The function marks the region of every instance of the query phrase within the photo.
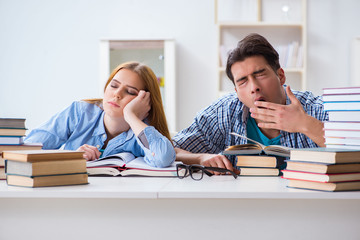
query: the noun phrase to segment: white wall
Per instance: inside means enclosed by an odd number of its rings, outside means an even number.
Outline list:
[[[152,38],[174,38],[177,43],[177,112],[178,120],[177,125],[180,130],[190,124],[196,112],[216,99],[217,72],[216,67],[216,28],[214,22],[214,2],[209,0],[132,0],[0,0],[0,117],[25,117],[28,128],[32,129],[75,100],[94,97],[98,97],[99,75],[99,40],[103,38]],[[360,0],[308,0],[308,88],[320,95],[322,87],[345,86],[350,85],[350,43],[355,36],[360,36],[360,16],[357,12],[360,8]]]
[[[322,94],[322,88],[327,87],[351,86],[351,46],[354,39],[360,36],[360,16],[359,12],[360,8],[360,1],[356,0],[345,0],[341,1],[333,0],[308,0],[308,76],[307,83],[309,89],[318,94]]]

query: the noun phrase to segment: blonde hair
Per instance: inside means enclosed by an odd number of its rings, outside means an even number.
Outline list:
[[[138,62],[126,62],[121,64],[114,69],[110,75],[105,85],[104,90],[105,91],[107,87],[114,77],[118,71],[123,69],[127,69],[137,73],[141,80],[143,81],[145,88],[144,90],[150,92],[150,100],[151,108],[149,112],[148,119],[150,125],[155,127],[160,133],[166,137],[171,141],[171,139],[167,124],[166,118],[163,106],[162,101],[159,85],[156,76],[152,70],[147,66]],[[100,106],[101,108],[103,99],[84,99],[83,101]]]

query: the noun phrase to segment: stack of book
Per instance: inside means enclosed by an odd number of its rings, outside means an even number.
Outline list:
[[[0,144],[3,145],[19,145],[23,143],[23,135],[24,137],[26,131],[25,124],[25,119],[21,118],[0,118]]]
[[[42,148],[42,144],[23,144],[23,138],[26,132],[25,123],[25,118],[0,118],[0,180],[6,180],[5,174],[5,170],[4,166],[5,166],[4,160],[1,156],[1,152],[8,150],[27,150],[32,149],[37,150]]]
[[[4,151],[2,154],[5,161],[6,178],[8,185],[31,187],[60,186],[68,185],[87,184],[88,182],[88,176],[86,168],[86,161],[83,157],[83,152],[64,150],[21,150],[19,151]]]
[[[325,143],[327,147],[332,148],[360,149],[360,87],[348,87],[346,88],[324,88],[323,93],[324,109],[329,113],[329,121],[324,123],[325,135]]]
[[[236,157],[237,161],[237,165],[239,168],[241,177],[242,176],[279,176],[281,172],[279,170],[281,166],[284,162],[284,158],[282,157],[271,156],[263,155],[237,155]]]
[[[288,187],[306,189],[328,191],[341,191],[360,190],[360,151],[358,150],[328,148],[306,148],[302,149],[292,149],[290,155],[290,160],[287,160],[287,166],[285,170],[283,170],[283,178],[288,179]]]
[[[266,146],[256,141],[244,136],[243,136],[233,132],[229,134],[236,136],[237,137],[247,139],[248,142],[254,142],[252,143],[234,145],[227,147],[221,154],[228,155],[235,155],[236,159],[236,164],[239,168],[240,172],[240,175],[247,176],[277,176],[281,175],[280,170],[283,166],[285,158],[290,156],[290,150],[292,149],[284,146],[276,145],[272,145]]]

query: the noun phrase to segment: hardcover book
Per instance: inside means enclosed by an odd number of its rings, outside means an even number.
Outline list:
[[[23,144],[23,137],[21,136],[0,136],[0,144],[3,145],[19,145]]]
[[[24,144],[20,145],[0,145],[0,166],[4,166],[5,165],[4,158],[2,156],[2,152],[5,151],[22,150],[28,150],[32,149],[34,150],[38,150],[42,149],[42,144]]]
[[[329,119],[329,121],[356,121],[360,121],[360,111],[328,111]]]
[[[352,121],[343,122],[337,121],[326,121],[328,122],[324,122],[324,129],[344,130],[360,130],[360,122]]]
[[[227,155],[241,155],[260,154],[273,155],[278,156],[289,157],[291,148],[279,145],[274,145],[266,146],[258,142],[233,132],[229,133],[238,137],[244,138],[254,143],[249,143],[245,144],[235,145],[227,147],[222,153],[222,154]]]
[[[343,164],[329,164],[325,163],[307,162],[302,162],[290,160],[286,160],[287,163],[286,170],[300,171],[304,172],[323,173],[341,173],[356,172],[360,172],[360,163],[356,163],[352,164],[353,163]]]
[[[360,94],[356,94],[350,93],[352,94],[323,94],[323,101],[326,102],[331,102],[336,101],[336,102],[353,101],[360,101]]]
[[[20,150],[18,151],[3,151],[3,158],[9,160],[21,161],[26,162],[51,161],[60,160],[66,160],[79,159],[83,158],[83,156],[84,152],[69,150]]]
[[[3,136],[25,136],[26,130],[25,128],[21,129],[22,128],[0,128],[0,135]]]
[[[351,191],[360,190],[360,181],[348,182],[334,182],[336,183],[322,182],[309,181],[301,180],[292,179],[288,180],[288,187],[295,188],[306,189],[313,190],[328,191],[332,192],[341,191]]]
[[[339,88],[323,88],[323,92],[324,96],[326,94],[360,94],[360,87],[341,87]]]
[[[337,144],[352,145],[356,145],[360,146],[360,138],[358,137],[326,137],[325,140],[325,144]]]
[[[360,146],[358,145],[352,145],[336,144],[326,144],[326,147],[329,149],[343,149],[356,150],[360,150]]]
[[[360,110],[360,101],[345,101],[341,102],[324,102],[324,110],[326,111],[330,111],[335,110],[333,111],[342,110]]]
[[[356,172],[350,173],[332,173],[326,174],[320,173],[302,172],[298,171],[282,170],[283,174],[283,178],[290,179],[304,180],[322,182],[335,182],[356,181],[360,181],[360,172],[354,173]]]
[[[325,138],[330,137],[354,137],[356,138],[360,136],[360,130],[337,130],[325,129]]]
[[[279,169],[277,168],[271,168],[253,167],[241,167],[239,168],[240,172],[239,176],[279,176],[281,173]]]
[[[27,187],[40,187],[59,186],[72,185],[87,184],[88,182],[88,174],[86,173],[78,173],[74,174],[51,175],[47,176],[31,176],[13,175],[7,174],[7,184],[9,185]]]
[[[87,172],[86,165],[86,159],[79,159],[75,160],[55,161],[30,162],[25,162],[6,160],[6,173],[8,174],[23,175],[30,176],[53,175],[65,174],[74,173],[82,173]]]
[[[0,128],[25,128],[25,118],[0,118]]]
[[[236,157],[237,161],[236,165],[242,167],[259,167],[274,168],[278,168],[285,162],[285,158],[284,157],[280,157],[264,155],[239,155],[237,156]]]
[[[300,149],[292,149],[290,155],[290,160],[300,161],[305,162],[311,162],[334,163],[332,164],[339,163],[360,163],[360,150],[347,149],[325,148],[304,148]]]

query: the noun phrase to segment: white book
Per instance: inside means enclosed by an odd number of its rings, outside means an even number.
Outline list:
[[[296,67],[298,68],[302,68],[303,66],[303,50],[304,52],[303,47],[304,46],[300,45],[298,50],[298,54],[296,62]]]
[[[345,101],[343,102],[324,102],[324,109],[325,111],[338,110],[360,110],[360,101]]]
[[[352,121],[357,122],[355,121],[360,121],[360,111],[329,111],[328,113],[329,117],[329,121]]]
[[[360,130],[336,130],[326,129],[324,130],[325,134],[325,138],[328,137],[359,137],[360,135]]]
[[[349,138],[331,137],[325,137],[325,144],[338,144],[353,145],[360,146],[360,138]]]
[[[293,42],[291,43],[289,43],[287,53],[286,62],[286,66],[287,68],[292,67],[292,61],[294,50],[294,46]]]
[[[354,93],[360,94],[360,87],[343,87],[341,88],[323,88],[323,94],[356,94]]]
[[[3,145],[19,145],[23,144],[23,137],[21,136],[0,136],[0,144]]]
[[[344,130],[360,130],[360,122],[342,122],[326,121],[328,122],[324,122],[324,129]]]
[[[292,41],[292,46],[293,50],[291,58],[290,65],[287,67],[296,67],[298,55],[299,49],[299,42],[295,41],[293,43]]]
[[[326,144],[326,148],[337,149],[343,149],[356,150],[360,150],[360,146],[353,145],[349,145],[335,144]]]
[[[324,102],[329,102],[334,101],[338,102],[349,101],[360,101],[360,94],[324,94],[322,97]]]

